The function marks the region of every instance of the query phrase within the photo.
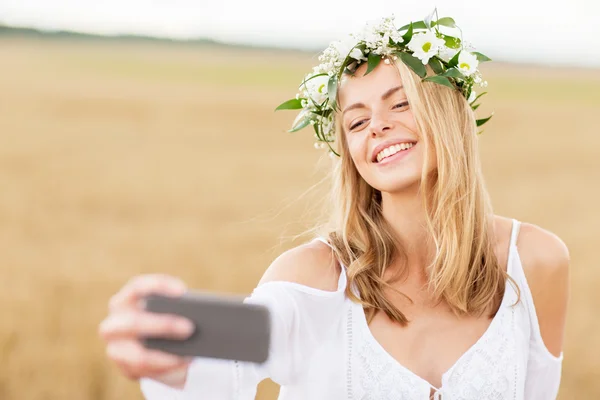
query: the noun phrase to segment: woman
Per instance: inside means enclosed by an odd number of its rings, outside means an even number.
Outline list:
[[[138,298],[152,292],[176,295],[184,293],[186,285],[175,277],[154,275],[135,278],[111,299],[110,314],[99,327],[110,357],[130,379],[140,379],[146,399],[254,399],[258,382],[268,377],[281,385],[280,399],[461,399],[470,400],[495,399],[548,400],[556,397],[560,380],[567,300],[569,253],[560,238],[537,226],[494,215],[484,185],[477,150],[477,126],[483,122],[474,118],[473,85],[482,81],[476,66],[485,56],[471,51],[456,38],[443,33],[442,26],[455,27],[452,18],[427,19],[396,30],[390,18],[366,29],[354,43],[336,42],[321,55],[322,64],[304,80],[300,94],[280,107],[302,109],[293,130],[312,125],[320,147],[328,145],[331,154],[341,156],[334,162],[331,223],[318,238],[281,254],[268,269],[247,301],[268,305],[274,318],[270,358],[264,365],[206,359],[185,359],[145,349],[135,340],[140,334],[185,337],[192,331],[185,320],[142,313],[137,307]]]

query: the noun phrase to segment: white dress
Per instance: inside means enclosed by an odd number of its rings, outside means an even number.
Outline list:
[[[141,390],[147,400],[249,400],[255,398],[258,383],[267,377],[281,385],[279,400],[428,400],[433,391],[435,400],[548,400],[556,398],[560,381],[563,355],[556,357],[548,351],[542,340],[530,290],[527,284],[516,245],[520,222],[513,220],[507,271],[521,288],[521,301],[514,307],[517,293],[508,281],[500,308],[482,337],[457,360],[443,375],[441,388],[434,387],[396,361],[373,337],[367,324],[363,308],[345,297],[346,273],[340,274],[337,291],[323,291],[295,283],[281,281],[264,283],[256,288],[246,302],[264,304],[271,310],[273,329],[269,361],[259,364],[203,358],[195,358],[192,362],[184,389],[177,390],[147,378],[140,379]],[[324,238],[314,238],[327,243]]]

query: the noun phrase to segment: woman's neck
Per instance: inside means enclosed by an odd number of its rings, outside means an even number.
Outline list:
[[[404,191],[397,193],[392,193],[382,192],[382,214],[384,219],[389,223],[392,228],[397,240],[404,246],[408,259],[408,265],[414,266],[422,270],[430,262],[434,252],[434,246],[427,228],[425,209],[418,193]]]

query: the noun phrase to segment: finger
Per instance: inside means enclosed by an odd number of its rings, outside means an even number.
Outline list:
[[[110,314],[101,324],[99,330],[100,336],[106,341],[114,340],[119,338],[158,337],[177,339],[186,339],[194,332],[195,328],[193,322],[188,319],[178,316],[170,314],[162,314],[139,311],[124,311]]]
[[[132,340],[117,340],[108,344],[106,351],[108,358],[114,361],[126,375],[131,379],[136,379],[146,376],[155,376],[172,370],[177,369],[189,364],[189,360],[170,354],[156,350],[145,349],[139,342]]]
[[[133,370],[131,366],[124,364],[116,363],[126,377],[132,380],[137,380],[144,377],[156,380],[163,383],[170,382],[179,382],[184,384],[186,380],[191,362],[192,361],[183,361],[180,365],[176,365],[163,370],[159,369],[154,371],[150,371],[145,375],[138,375],[137,371]]]
[[[109,307],[110,311],[123,308],[137,308],[139,299],[149,294],[154,293],[175,296],[183,295],[186,291],[187,287],[183,281],[178,278],[162,274],[149,274],[135,277],[129,280],[127,284],[116,294],[109,300]]]

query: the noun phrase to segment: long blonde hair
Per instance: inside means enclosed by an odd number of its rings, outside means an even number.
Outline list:
[[[424,166],[429,164],[428,158],[435,154],[438,169],[428,176],[424,167],[419,191],[426,214],[427,227],[436,252],[427,268],[429,286],[436,300],[446,302],[456,314],[480,315],[490,308],[495,314],[504,292],[507,273],[499,264],[494,251],[493,212],[490,200],[484,184],[477,145],[477,130],[474,114],[464,97],[458,91],[429,82],[424,83],[399,61],[397,65],[424,147],[425,157]],[[406,316],[385,297],[384,288],[392,288],[389,281],[384,280],[384,274],[394,259],[400,265],[406,267],[406,249],[395,238],[392,230],[381,214],[381,194],[361,177],[348,153],[348,147],[342,127],[338,124],[336,143],[341,157],[331,172],[332,184],[328,203],[330,219],[322,227],[339,261],[346,266],[348,278],[346,293],[352,300],[363,304],[369,322],[377,310],[385,312],[389,318],[403,325],[408,323]],[[354,294],[352,287],[357,289],[359,297]]]

